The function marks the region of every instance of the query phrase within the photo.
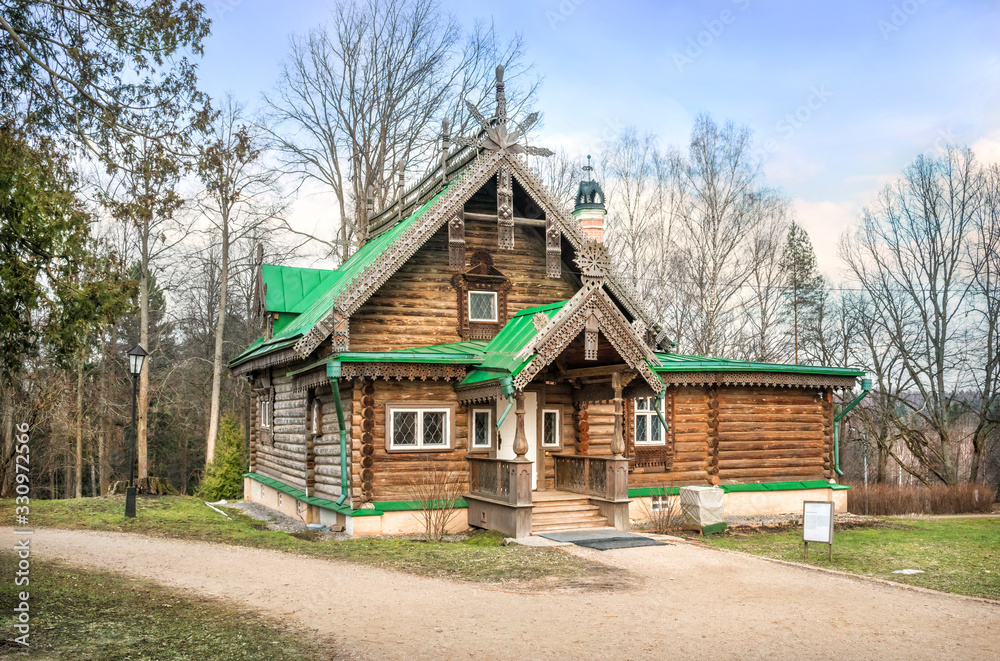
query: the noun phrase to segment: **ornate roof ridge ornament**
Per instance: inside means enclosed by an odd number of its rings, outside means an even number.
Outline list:
[[[536,155],[546,157],[555,153],[547,148],[536,147],[523,144],[526,134],[537,122],[540,116],[538,112],[531,112],[522,123],[508,117],[505,85],[503,81],[504,68],[501,64],[496,67],[496,110],[493,119],[487,119],[474,104],[465,99],[466,108],[480,124],[480,133],[474,138],[455,136],[454,143],[504,153]]]
[[[601,242],[589,240],[576,253],[574,261],[580,270],[581,279],[585,289],[594,289],[603,285],[610,271],[611,265],[607,247]]]

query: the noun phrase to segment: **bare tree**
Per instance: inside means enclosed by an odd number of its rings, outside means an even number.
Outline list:
[[[738,347],[741,310],[740,293],[759,265],[759,256],[749,249],[746,237],[755,234],[761,225],[784,214],[785,201],[762,184],[758,165],[751,155],[751,134],[749,129],[727,124],[720,126],[704,114],[696,119],[687,156],[678,153],[676,165],[684,195],[680,215],[684,236],[680,246],[686,253],[683,284],[688,290],[687,302],[695,304],[695,316],[686,332],[695,352],[705,355],[723,355]]]
[[[507,68],[509,111],[515,116],[522,103],[535,93],[534,83],[521,93],[516,88],[518,79],[527,78],[520,37],[501,43],[492,28],[479,23],[465,39],[455,19],[442,13],[436,0],[369,0],[359,3],[338,1],[329,25],[292,40],[292,52],[285,63],[276,91],[266,98],[275,146],[283,161],[283,169],[302,183],[312,182],[333,193],[337,203],[337,234],[331,239],[309,236],[325,245],[336,259],[343,262],[364,239],[366,205],[357,203],[371,193],[378,208],[400,193],[401,173],[421,174],[433,159],[441,119],[448,118],[456,135],[469,127],[463,98],[472,91],[486,94],[488,77],[499,63]]]
[[[263,136],[256,124],[246,121],[244,107],[228,96],[211,126],[206,142],[200,146],[197,167],[198,174],[204,187],[200,202],[202,214],[212,228],[212,235],[219,240],[219,296],[215,326],[211,389],[206,441],[206,463],[212,463],[220,414],[220,400],[226,320],[228,316],[228,297],[230,285],[230,268],[232,246],[243,241],[250,236],[266,230],[284,211],[276,185],[277,173],[262,163]]]
[[[864,211],[859,228],[842,242],[842,257],[868,297],[874,319],[901,362],[908,390],[894,399],[907,413],[894,418],[898,433],[925,470],[948,485],[960,480],[957,458],[962,438],[958,423],[959,413],[973,405],[981,419],[986,413],[962,392],[971,362],[980,358],[970,351],[969,328],[964,320],[972,302],[966,244],[982,205],[982,175],[971,151],[952,148],[941,158],[921,156],[904,172],[900,180],[884,189],[873,204]],[[978,427],[972,438],[974,447],[985,429]]]

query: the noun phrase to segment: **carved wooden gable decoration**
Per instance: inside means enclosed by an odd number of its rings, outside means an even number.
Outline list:
[[[458,296],[458,321],[457,332],[464,341],[475,340],[491,340],[508,321],[507,308],[507,295],[511,288],[511,282],[506,276],[494,267],[492,257],[486,250],[476,250],[470,259],[471,268],[464,273],[457,274],[451,279]],[[473,319],[469,309],[470,301],[469,292],[479,292],[494,293],[496,297],[496,321],[478,321]]]

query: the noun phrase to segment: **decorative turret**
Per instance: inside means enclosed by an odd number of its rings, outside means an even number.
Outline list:
[[[587,179],[580,182],[578,192],[576,196],[573,214],[585,236],[592,241],[604,242],[604,222],[607,212],[605,205],[605,195],[599,184],[592,177],[591,155],[587,155],[588,163],[583,169],[587,174]]]

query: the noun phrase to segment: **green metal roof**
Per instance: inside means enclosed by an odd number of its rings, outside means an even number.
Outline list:
[[[318,367],[335,361],[356,363],[364,362],[439,364],[475,364],[482,360],[483,350],[488,343],[484,341],[466,341],[379,352],[345,352],[326,356],[306,366],[287,373],[292,376],[308,372]]]
[[[466,386],[500,378],[502,376],[515,376],[530,361],[530,357],[523,359],[518,357],[519,352],[537,335],[538,331],[534,325],[533,318],[536,313],[543,313],[550,319],[569,302],[567,300],[526,309],[517,313],[484,348],[482,361],[476,370],[472,371],[459,385]]]
[[[793,373],[840,376],[862,376],[866,373],[860,369],[835,367],[778,364],[668,353],[655,353],[662,365],[652,368],[659,373],[703,371],[712,372],[736,371]]]
[[[268,312],[277,312],[302,313],[308,308],[302,304],[309,300],[309,295],[317,288],[329,288],[341,275],[338,270],[305,268],[271,265],[262,265],[262,278],[266,289],[265,299]]]
[[[447,192],[449,185],[445,185],[437,194],[422,205],[412,214],[388,230],[369,241],[338,268],[295,302],[295,308],[302,311],[284,327],[276,330],[275,335],[265,342],[259,340],[230,363],[230,367],[288,345],[288,341],[302,336],[331,311],[335,300],[368,266],[374,262],[443,195]]]

